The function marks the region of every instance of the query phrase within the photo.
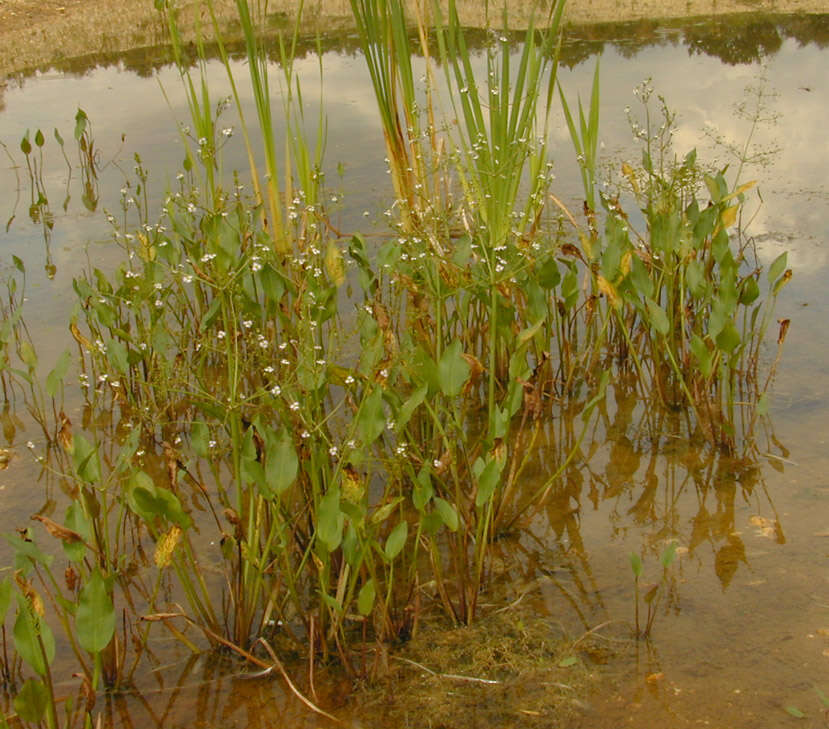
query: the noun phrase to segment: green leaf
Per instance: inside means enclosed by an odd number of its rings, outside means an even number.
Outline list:
[[[213,322],[220,312],[222,302],[222,298],[220,296],[216,296],[201,319],[199,327],[200,332],[204,332]]]
[[[339,489],[334,488],[329,490],[320,501],[317,513],[317,536],[330,553],[336,550],[341,541],[344,522],[344,516],[339,508],[340,494]]]
[[[48,691],[44,683],[38,679],[29,679],[22,685],[21,689],[14,699],[13,704],[15,712],[25,721],[35,723],[40,722],[44,716],[48,705],[49,698]]]
[[[802,719],[806,718],[806,714],[804,713],[796,707],[792,705],[789,705],[783,708],[787,713],[793,717],[798,719]]]
[[[760,397],[756,405],[756,413],[758,417],[763,417],[767,415],[769,410],[769,400],[768,395],[765,391]]]
[[[667,569],[672,564],[676,557],[677,545],[677,541],[673,541],[665,548],[660,557],[660,561],[664,569]]]
[[[105,581],[97,567],[92,573],[80,593],[75,620],[77,631],[78,641],[84,649],[92,653],[99,653],[108,645],[114,633],[116,620],[114,606]]]
[[[412,415],[424,400],[428,390],[428,386],[424,384],[419,387],[403,404],[399,410],[396,419],[396,427],[399,432],[407,425]]]
[[[760,296],[760,290],[756,280],[752,275],[746,279],[742,284],[740,288],[739,299],[739,303],[745,306],[749,306]]]
[[[690,347],[699,368],[704,378],[707,380],[711,373],[713,364],[713,352],[709,350],[702,338],[695,334],[690,341]]]
[[[376,584],[374,578],[370,578],[361,588],[358,595],[358,610],[361,615],[366,616],[370,614],[373,608],[376,596]]]
[[[646,305],[648,310],[650,323],[658,333],[665,337],[668,333],[670,328],[670,324],[666,313],[657,303],[650,298],[646,298]]]
[[[13,629],[13,636],[16,650],[23,660],[39,675],[45,676],[49,665],[55,657],[55,644],[54,637],[48,625],[35,614],[31,606],[23,596],[18,595],[18,613]],[[43,651],[40,645],[41,640],[43,645]]]
[[[630,553],[630,562],[632,570],[636,578],[641,577],[643,570],[643,565],[641,557],[635,553]]]
[[[107,357],[110,363],[116,371],[125,376],[129,369],[127,348],[121,341],[113,339],[107,343]]]
[[[67,507],[65,517],[65,526],[83,537],[84,541],[89,541],[91,532],[91,524],[84,511],[80,502],[74,499],[71,504]],[[82,542],[76,542],[63,541],[63,550],[69,560],[77,563],[82,561],[85,555],[86,549],[86,545]]]
[[[783,252],[773,261],[768,270],[768,279],[769,283],[774,283],[786,269],[787,261],[787,252]]]
[[[34,564],[41,564],[48,569],[52,565],[53,557],[42,552],[34,541],[22,538],[18,534],[6,533],[1,536],[11,545],[15,552],[14,568],[23,570],[24,574],[28,574]]]
[[[479,509],[489,502],[498,484],[503,464],[490,456],[486,464],[478,477],[478,486],[476,498],[476,505]]]
[[[563,659],[558,663],[558,667],[562,668],[566,668],[574,665],[578,663],[578,658],[574,656],[570,656]]]
[[[356,417],[356,424],[357,432],[363,445],[369,447],[382,433],[386,423],[383,407],[382,390],[381,386],[376,386],[372,392],[364,401]]]
[[[372,524],[379,524],[385,521],[395,510],[403,499],[401,495],[390,502],[377,509],[372,515],[370,520]]]
[[[12,593],[12,585],[9,578],[5,576],[0,582],[0,624],[2,624],[5,618],[7,612],[10,605]]]
[[[448,397],[458,396],[470,375],[470,366],[463,357],[461,341],[456,339],[443,352],[438,363],[438,378],[441,391]]]
[[[538,271],[536,279],[540,286],[547,290],[551,290],[557,286],[561,280],[561,275],[556,261],[551,257],[542,265]]]
[[[416,477],[412,494],[412,502],[416,509],[421,512],[429,502],[434,494],[434,490],[432,485],[429,467],[424,464],[421,468]]]
[[[44,135],[39,128],[36,132],[34,137],[35,143],[38,147],[42,147],[44,145],[45,141]]]
[[[68,371],[69,366],[71,362],[71,352],[67,349],[62,353],[53,369],[47,375],[45,387],[47,394],[51,397],[55,397]]]
[[[283,432],[279,436],[269,437],[266,443],[266,476],[268,487],[278,495],[284,493],[296,480],[299,469],[299,462],[295,447],[287,432]]]
[[[192,524],[192,520],[183,508],[177,496],[172,492],[164,488],[157,487],[150,476],[142,471],[136,471],[129,480],[128,503],[134,512],[147,521],[151,521],[159,517],[167,520],[185,529],[189,528]]]
[[[100,465],[98,457],[97,447],[92,445],[82,434],[75,434],[73,438],[74,447],[72,455],[77,474],[84,481],[88,483],[93,484],[99,481],[101,477]]]
[[[384,549],[385,557],[391,562],[397,557],[405,545],[408,534],[408,522],[404,520],[397,524],[388,537]]]
[[[724,324],[722,329],[716,338],[716,344],[719,349],[727,354],[731,354],[741,341],[741,337],[736,327],[731,319],[727,319]]]
[[[434,498],[435,509],[441,520],[448,529],[453,532],[457,531],[459,524],[458,514],[453,506],[445,500],[439,497]]]
[[[193,449],[198,457],[206,458],[209,453],[209,428],[204,422],[198,421],[194,421],[191,426],[190,439]]]
[[[34,349],[28,341],[24,340],[20,342],[19,349],[19,354],[21,359],[27,366],[30,370],[36,368],[38,360]]]
[[[82,137],[87,128],[88,122],[87,114],[80,108],[79,108],[76,114],[75,119],[76,123],[74,131],[74,136],[77,141]]]

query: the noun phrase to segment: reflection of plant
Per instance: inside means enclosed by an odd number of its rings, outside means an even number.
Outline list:
[[[640,623],[640,579],[643,573],[643,563],[641,557],[635,553],[631,553],[630,558],[631,567],[634,575],[635,626],[636,636],[646,639],[650,638],[651,632],[661,597],[667,585],[668,571],[676,556],[677,543],[673,540],[662,552],[659,559],[662,568],[662,574],[660,580],[649,587],[642,596],[644,602],[647,606],[647,616],[644,626]]]

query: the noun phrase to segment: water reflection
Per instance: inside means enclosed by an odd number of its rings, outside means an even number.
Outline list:
[[[521,533],[516,553],[507,553],[515,544],[511,540],[501,557],[510,565],[510,580],[533,586],[540,578],[576,611],[586,631],[599,621],[633,618],[619,615],[615,597],[625,585],[632,590],[634,576],[625,560],[632,551],[642,558],[647,581],[664,579],[661,613],[682,612],[684,591],[697,589],[685,579],[688,570],[713,572],[723,592],[729,589],[740,569],[754,570],[744,538],[781,546],[786,544],[785,530],[767,482],[767,464],[781,468],[787,451],[775,438],[768,421],[757,443],[747,443],[739,456],[727,456],[703,441],[683,434],[679,415],[639,402],[617,386],[614,401],[604,410],[591,439],[582,443],[582,455],[553,487],[541,508],[520,521]],[[573,445],[573,425],[564,418],[544,429],[524,478],[528,494],[534,491],[536,478],[543,478]],[[593,562],[597,543],[615,550],[622,574],[609,584],[598,576]],[[676,543],[678,559],[661,576],[660,557],[670,543]],[[603,563],[607,555],[603,551],[599,558]],[[770,454],[771,447],[783,457]]]

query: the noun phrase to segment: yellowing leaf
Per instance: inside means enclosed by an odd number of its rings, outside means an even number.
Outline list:
[[[725,208],[722,212],[720,218],[723,228],[729,228],[736,222],[737,214],[739,207],[740,206],[736,205]]]
[[[329,242],[326,251],[324,260],[326,272],[329,278],[336,286],[340,286],[345,280],[345,270],[341,252],[334,242]]]
[[[157,541],[154,556],[154,562],[160,570],[170,565],[174,551],[182,536],[182,530],[179,526],[175,525]]]
[[[620,299],[616,290],[612,283],[611,283],[601,275],[597,275],[597,284],[601,293],[604,294],[613,308],[618,309],[620,305]]]
[[[639,188],[635,173],[631,165],[626,162],[622,164],[621,170],[630,183],[632,188],[634,192],[637,197],[639,196]]]

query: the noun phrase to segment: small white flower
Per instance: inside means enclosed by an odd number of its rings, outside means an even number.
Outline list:
[[[440,459],[434,459],[432,464],[434,468],[440,468],[442,465]]]
[[[27,440],[26,446],[28,449],[33,450],[35,447],[34,443],[30,440],[28,442]]]
[[[337,447],[332,445],[329,449],[329,454],[333,457],[337,457],[339,452]]]
[[[217,338],[220,340],[224,339],[226,335],[226,332],[223,330],[219,330],[217,333]]]
[[[274,385],[270,390],[270,394],[274,397],[278,397],[281,393],[281,387],[278,385]]]
[[[212,449],[216,448],[217,444],[217,442],[218,441],[210,439],[208,443],[209,448]]]
[[[269,365],[264,368],[264,372],[268,374],[270,374],[274,372],[274,367]]]
[[[296,400],[289,405],[290,410],[295,412],[299,410],[300,409],[300,405]]]
[[[355,381],[354,377],[353,376],[349,374],[345,379],[345,384],[349,385],[354,383]]]
[[[232,127],[228,127],[223,129],[222,130],[222,134],[225,138],[229,138],[232,136],[233,132],[233,128]]]
[[[251,320],[244,320],[242,323],[244,328],[246,329],[250,329],[253,325],[253,321]]]
[[[310,433],[306,430],[303,430],[300,435],[302,439],[307,439],[310,437]]]

